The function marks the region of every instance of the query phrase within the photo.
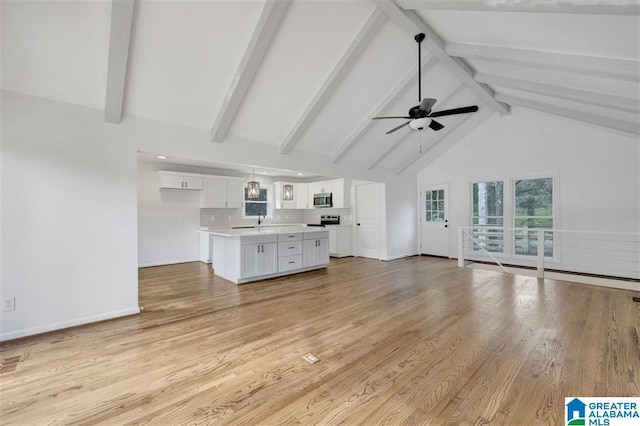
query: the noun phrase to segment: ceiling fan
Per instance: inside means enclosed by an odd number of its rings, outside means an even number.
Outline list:
[[[441,130],[445,126],[431,118],[468,113],[479,111],[477,105],[462,107],[439,111],[432,112],[432,108],[438,100],[431,98],[426,98],[422,99],[421,94],[421,43],[425,37],[425,33],[419,33],[414,38],[418,44],[418,99],[421,103],[409,109],[408,116],[397,116],[375,117],[371,119],[407,119],[410,120],[388,131],[386,134],[389,134],[398,130],[405,126],[409,125],[413,130],[421,130],[428,127],[435,131]]]

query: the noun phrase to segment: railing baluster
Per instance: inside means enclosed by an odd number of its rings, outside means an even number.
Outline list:
[[[458,229],[458,267],[464,267],[464,257],[463,236],[463,230],[460,226]]]
[[[537,232],[537,278],[544,278],[544,229],[538,229]]]

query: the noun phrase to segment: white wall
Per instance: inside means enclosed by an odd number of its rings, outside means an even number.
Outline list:
[[[384,185],[383,197],[386,208],[384,226],[386,230],[386,255],[382,259],[389,260],[417,254],[418,252],[418,232],[417,223],[416,182],[410,175],[402,175],[395,180],[391,180]]]
[[[147,266],[194,261],[199,259],[199,237],[198,230],[200,226],[200,203],[201,191],[183,190],[159,189],[159,176],[156,171],[166,169],[162,164],[140,161],[138,167],[138,266]]]
[[[6,92],[2,92],[1,198],[3,211],[1,219],[2,251],[2,297],[15,297],[15,311],[1,312],[0,340],[8,339],[69,326],[138,312],[137,272],[136,157],[135,146],[117,137],[113,126],[104,123],[101,111]]]
[[[451,227],[449,254],[452,258],[457,256],[456,229],[460,226],[470,226],[470,181],[477,179],[550,171],[556,171],[559,177],[560,221],[555,226],[563,229],[632,232],[640,232],[640,145],[637,137],[558,117],[521,108],[514,108],[510,117],[500,118],[494,115],[471,134],[431,163],[418,174],[418,187],[423,184],[450,182],[449,207]]]

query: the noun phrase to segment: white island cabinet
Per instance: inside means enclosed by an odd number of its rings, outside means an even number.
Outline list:
[[[215,274],[238,284],[323,268],[329,264],[329,257],[328,230],[318,231],[317,228],[295,227],[278,228],[274,227],[257,228],[246,229],[203,230],[199,232],[211,235],[213,241],[212,256],[213,260],[212,265]]]

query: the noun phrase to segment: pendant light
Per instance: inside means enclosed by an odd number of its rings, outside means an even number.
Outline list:
[[[284,184],[283,187],[283,194],[282,199],[285,201],[291,201],[294,199],[293,186],[292,184]]]
[[[255,170],[256,169],[252,168],[253,174],[252,180],[248,182],[247,183],[247,187],[248,191],[247,198],[250,199],[258,199],[260,194],[260,183],[257,181],[255,181]]]
[[[282,200],[285,201],[290,201],[294,200],[293,185],[288,183],[283,185],[282,190]],[[287,176],[289,176],[289,174],[287,171]]]

